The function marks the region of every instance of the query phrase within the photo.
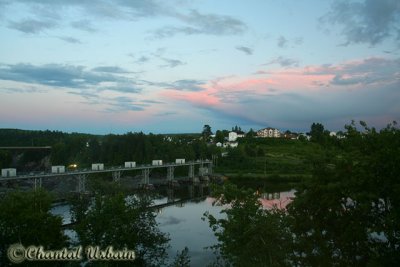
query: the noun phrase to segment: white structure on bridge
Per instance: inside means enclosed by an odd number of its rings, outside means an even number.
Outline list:
[[[51,172],[54,173],[65,173],[65,166],[52,166],[51,168]]]
[[[1,172],[1,176],[4,177],[15,177],[16,175],[16,169],[14,168],[5,168],[7,169],[2,169]]]
[[[129,162],[125,162],[124,166],[126,167],[124,168],[131,168],[136,167],[136,162],[131,161]]]
[[[92,170],[101,171],[99,170],[104,170],[104,164],[102,163],[96,163],[92,164]]]
[[[152,163],[153,166],[159,166],[163,165],[163,164],[162,160],[153,160]]]
[[[161,160],[156,160],[153,165],[146,164],[138,165],[134,162],[130,162],[129,167],[125,163],[125,167],[121,166],[105,168],[103,163],[98,163],[92,164],[92,169],[90,170],[85,169],[81,170],[76,169],[72,170],[68,170],[63,166],[52,166],[53,168],[48,172],[40,172],[25,174],[21,174],[17,175],[16,169],[2,169],[2,177],[0,181],[33,180],[35,189],[42,187],[42,179],[69,176],[73,176],[77,178],[78,182],[77,191],[81,193],[86,192],[86,179],[90,174],[97,173],[107,173],[111,172],[113,180],[117,183],[119,180],[123,171],[132,171],[137,170],[142,172],[142,182],[145,186],[150,184],[150,170],[157,168],[167,168],[167,183],[172,185],[174,181],[174,168],[188,166],[188,175],[189,181],[195,183],[199,181],[198,177],[195,176],[196,165],[199,165],[199,176],[203,176],[212,174],[213,161],[207,160],[185,161],[185,159],[176,159],[174,163],[169,163],[163,164]]]

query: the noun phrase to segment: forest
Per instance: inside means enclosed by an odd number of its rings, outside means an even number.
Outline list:
[[[12,167],[16,167],[20,170],[31,171],[33,167],[29,167],[27,163],[32,162],[36,162],[33,170],[48,170],[51,166],[45,166],[39,162],[45,157],[49,157],[50,165],[65,165],[76,164],[80,168],[90,167],[92,163],[100,162],[108,166],[118,166],[123,165],[125,161],[134,161],[140,164],[150,164],[152,159],[160,159],[166,162],[171,162],[178,158],[184,158],[188,160],[211,158],[211,155],[218,153],[219,149],[214,146],[210,146],[205,141],[200,138],[201,134],[163,135],[159,134],[129,133],[118,135],[111,134],[107,135],[95,135],[76,133],[66,133],[55,131],[32,131],[12,129],[0,129],[0,146],[51,146],[51,150],[33,151],[19,151],[0,150],[0,168]],[[14,160],[17,155],[19,160]]]

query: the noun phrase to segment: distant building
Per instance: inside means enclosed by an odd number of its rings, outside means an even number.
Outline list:
[[[305,133],[299,133],[297,137],[297,139],[300,139],[302,137],[307,140],[310,141],[311,137],[311,136]]]
[[[222,147],[222,143],[221,142],[217,142],[216,145],[218,147]]]
[[[293,140],[298,139],[298,135],[294,133],[290,133],[286,132],[286,133],[281,134],[281,138],[282,137],[286,139],[291,139]]]
[[[229,132],[228,139],[229,142],[235,142],[237,140],[238,136],[238,135],[237,133],[232,131],[233,132]]]
[[[278,138],[280,137],[280,133],[278,129],[267,127],[269,128],[260,129],[262,130],[257,131],[257,136],[260,137],[267,137]]]
[[[224,148],[230,147],[233,148],[238,147],[238,142],[225,142],[223,145]]]

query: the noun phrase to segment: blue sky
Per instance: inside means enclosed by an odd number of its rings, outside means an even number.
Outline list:
[[[364,120],[370,125],[380,128],[392,121],[400,119],[400,2],[395,0],[331,1],[307,1],[249,0],[210,1],[190,0],[163,1],[95,0],[91,1],[37,0],[0,0],[0,128],[45,129],[103,134],[136,131],[160,133],[201,132],[203,124],[210,124],[213,130],[228,129],[239,124],[243,129],[273,127],[283,130],[307,131],[312,122],[322,122],[329,130],[339,130],[352,120]]]

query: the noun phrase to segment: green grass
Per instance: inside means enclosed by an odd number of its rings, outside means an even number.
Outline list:
[[[312,157],[320,155],[323,151],[323,149],[320,145],[306,141],[278,139],[260,139],[248,140],[239,144],[239,148],[244,150],[246,145],[255,148],[256,150],[260,148],[264,150],[265,154],[264,156],[254,157],[247,157],[253,163],[251,168],[237,169],[223,165],[216,168],[216,172],[223,173],[227,176],[237,179],[238,177],[242,177],[273,180],[300,180],[311,175],[312,166],[309,160]]]

